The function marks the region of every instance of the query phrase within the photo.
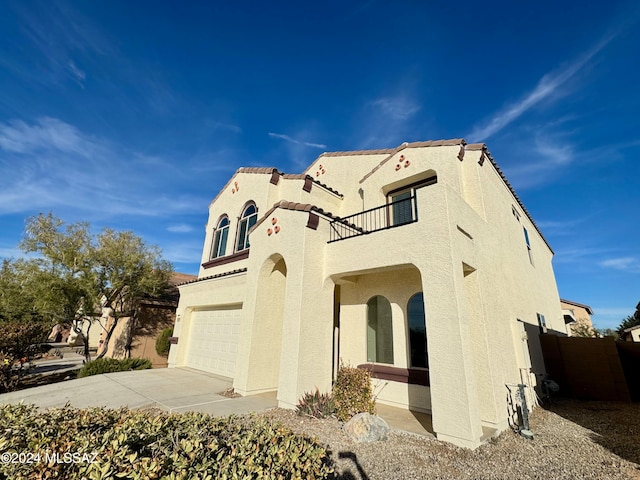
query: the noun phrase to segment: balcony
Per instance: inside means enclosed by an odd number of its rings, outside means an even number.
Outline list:
[[[418,218],[415,192],[411,196],[394,201],[390,203],[341,218],[337,218],[330,223],[330,238],[328,243],[334,242],[379,231],[406,225],[417,221]]]

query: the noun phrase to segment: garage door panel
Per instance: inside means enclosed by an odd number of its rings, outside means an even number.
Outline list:
[[[206,310],[193,312],[191,318],[190,339],[186,357],[186,365],[190,367],[203,370],[227,377],[233,377],[235,373],[236,358],[238,349],[241,314],[241,309],[227,309],[223,310]]]

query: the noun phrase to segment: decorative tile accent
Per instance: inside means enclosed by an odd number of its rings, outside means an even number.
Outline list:
[[[404,155],[401,155],[398,160],[398,162],[396,165],[395,170],[398,171],[402,168],[406,168],[410,166],[411,162],[407,159],[406,159]]]
[[[267,235],[270,236],[275,233],[276,234],[280,232],[281,228],[278,224],[277,226],[278,219],[276,217],[272,217],[271,219],[271,223],[273,226],[273,228],[268,228],[267,231]]]

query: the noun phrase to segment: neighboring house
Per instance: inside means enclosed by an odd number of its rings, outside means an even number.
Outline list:
[[[124,317],[119,319],[108,346],[106,357],[121,359],[126,358],[145,358],[150,359],[154,368],[167,367],[167,358],[157,354],[155,347],[156,338],[163,330],[174,325],[179,296],[177,285],[197,278],[195,275],[173,272],[169,282],[172,287],[166,295],[156,298],[144,298],[140,303],[137,322],[133,326],[130,317]],[[98,354],[102,352],[106,329],[110,328],[114,318],[109,315],[109,309],[104,309],[103,317],[97,326],[95,321],[90,334],[90,341],[94,339],[98,347]],[[104,330],[100,324],[104,325]]]
[[[590,306],[564,299],[560,299],[562,312],[565,323],[567,327],[566,331],[568,336],[595,336],[595,330],[591,318],[594,313]]]
[[[300,175],[283,174],[274,168],[239,168],[211,203],[198,279],[180,286],[180,296],[169,366],[187,366],[231,378],[235,391],[243,395],[275,391],[280,407],[294,408],[305,391],[329,391],[340,363],[370,366],[376,379],[377,402],[431,414],[437,438],[474,449],[487,435],[508,428],[507,385],[536,381],[532,371],[544,372],[538,332],[566,332],[552,266],[552,251],[483,143],[470,145],[459,139],[411,143],[390,149],[324,153]]]
[[[624,330],[622,335],[621,336],[621,340],[633,342],[640,342],[640,325],[636,325],[636,326],[631,327]]]

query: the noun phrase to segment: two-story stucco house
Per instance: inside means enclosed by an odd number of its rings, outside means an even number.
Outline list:
[[[463,139],[406,143],[391,149],[324,153],[300,175],[283,174],[275,168],[240,168],[210,204],[199,279],[182,285],[174,335],[179,338],[170,355],[169,366],[188,366],[232,378],[235,390],[243,396],[276,390],[280,407],[294,407],[303,393],[316,387],[328,392],[340,362],[355,365],[368,364],[380,380],[378,402],[432,414],[433,428],[438,438],[471,448],[478,446],[484,434],[508,428],[506,385],[532,381],[532,371],[542,372],[538,331],[565,331],[552,265],[552,251],[484,145],[467,145]]]

